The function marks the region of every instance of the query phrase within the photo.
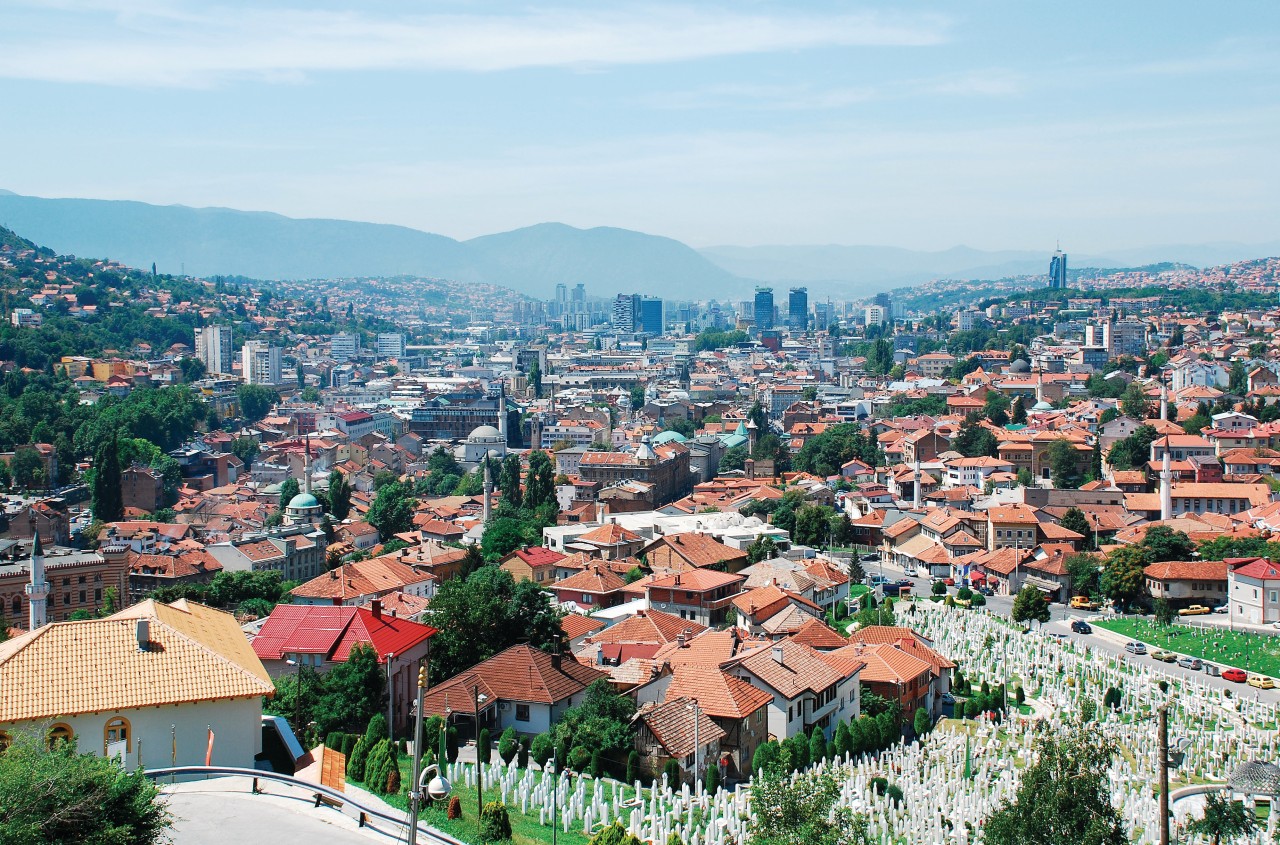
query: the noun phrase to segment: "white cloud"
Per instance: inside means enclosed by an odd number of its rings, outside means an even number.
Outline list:
[[[373,70],[447,70],[486,72],[539,67],[579,68],[660,63],[826,47],[925,46],[944,41],[948,20],[935,15],[761,13],[726,7],[655,5],[542,10],[508,14],[381,14],[360,10],[210,6],[155,0],[63,2],[53,9],[16,15],[17,24],[0,33],[0,77],[129,86],[201,87],[232,79],[295,80],[313,72]]]

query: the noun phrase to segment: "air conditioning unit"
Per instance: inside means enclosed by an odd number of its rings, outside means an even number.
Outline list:
[[[499,711],[506,711],[510,709],[510,702],[502,701],[499,705]]]

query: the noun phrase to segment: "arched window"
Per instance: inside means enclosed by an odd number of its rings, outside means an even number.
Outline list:
[[[131,726],[128,720],[123,717],[113,717],[106,722],[104,729],[104,757],[108,752],[111,745],[122,741],[126,742],[126,753],[130,753],[132,749],[132,741]]]
[[[22,615],[22,602],[20,596],[14,596],[12,603],[12,613],[15,620],[20,618]]]
[[[50,727],[48,735],[48,743],[51,749],[58,743],[62,741],[74,744],[75,740],[74,733],[71,727],[64,723],[56,723]]]

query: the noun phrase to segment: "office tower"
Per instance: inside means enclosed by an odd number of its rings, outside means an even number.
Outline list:
[[[640,295],[618,294],[614,299],[611,324],[614,330],[621,333],[631,333],[637,331],[639,321]]]
[[[808,303],[807,288],[803,287],[790,288],[789,299],[788,325],[792,330],[799,331],[807,330],[808,325]]]
[[[664,304],[662,299],[653,297],[641,297],[640,302],[638,330],[650,335],[662,335],[665,329],[664,314]]]
[[[232,328],[228,326],[208,326],[195,328],[195,356],[204,363],[207,371],[212,374],[229,374],[233,372]]]
[[[815,309],[816,327],[820,330],[828,330],[832,323],[836,322],[836,318],[835,311],[830,302],[820,302],[815,304]]]
[[[585,303],[585,288],[584,284],[580,283],[574,287],[572,294],[572,300],[575,306],[580,306],[575,310],[581,310],[581,306]]]
[[[556,302],[562,305],[566,303],[568,298],[566,285],[562,283],[556,285]]]
[[[886,307],[882,305],[876,304],[865,307],[865,322],[867,326],[880,325],[888,322],[888,313]]]
[[[379,358],[399,358],[404,356],[405,350],[405,336],[401,333],[378,333],[376,341],[376,351]]]
[[[246,384],[254,384],[277,385],[281,383],[281,349],[260,341],[247,341],[242,348],[241,376]]]
[[[347,361],[358,356],[361,346],[361,338],[359,334],[351,333],[338,333],[331,336],[331,356],[337,361]]]
[[[757,330],[771,330],[774,326],[775,309],[773,293],[773,289],[769,287],[757,287],[753,303],[754,323]]]
[[[1060,248],[1056,250],[1051,259],[1049,270],[1049,287],[1058,289],[1067,287],[1067,256]]]

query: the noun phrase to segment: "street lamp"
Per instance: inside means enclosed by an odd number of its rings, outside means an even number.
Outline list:
[[[388,693],[388,728],[389,742],[394,744],[394,689],[392,667],[392,662],[395,657],[395,653],[387,653],[385,656]]]
[[[481,737],[480,716],[480,708],[482,703],[487,700],[487,696],[481,693],[477,682],[473,687],[473,694],[475,705],[476,755],[477,779],[477,823],[479,823],[483,809],[483,761],[481,754],[480,741]]]
[[[295,730],[301,731],[301,703],[302,695],[301,674],[302,664],[300,657],[296,659],[290,658],[286,659],[286,663],[296,668],[295,677],[295,688],[294,692],[295,702],[295,715],[294,724]]]
[[[687,707],[693,711],[694,717],[694,723],[693,728],[695,748],[694,753],[694,764],[693,777],[695,788],[701,771],[699,726],[700,714],[698,700],[693,698]]]

